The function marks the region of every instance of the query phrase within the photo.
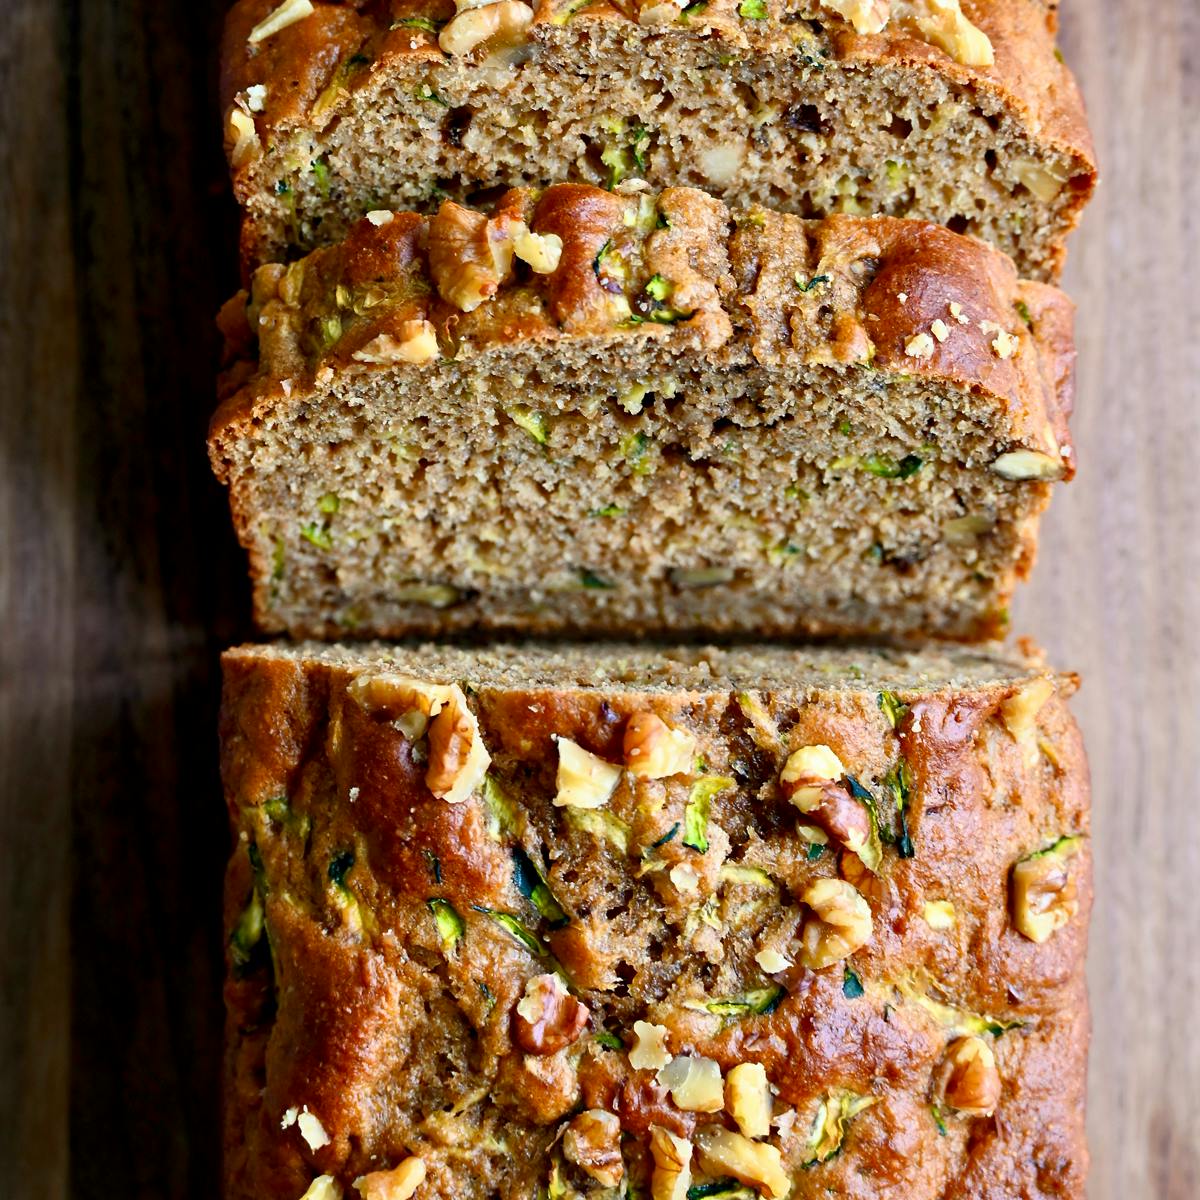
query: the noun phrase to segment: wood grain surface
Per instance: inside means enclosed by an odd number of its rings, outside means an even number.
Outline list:
[[[211,315],[234,282],[232,214],[219,150],[214,59],[220,0],[6,0],[0,7],[0,452],[0,1193],[11,1200],[211,1199],[217,1195],[220,1026],[219,883],[226,842],[214,746],[219,647],[248,635],[247,594],[220,492],[210,480],[203,449],[216,349]],[[1059,495],[1046,524],[1040,569],[1018,605],[1016,625],[1085,677],[1076,706],[1093,758],[1098,887],[1090,961],[1095,1028],[1091,1069],[1092,1200],[1198,1200],[1200,1191],[1200,876],[1200,496],[1200,291],[1194,282],[1200,218],[1200,6],[1192,0],[1064,0],[1063,50],[1082,78],[1099,145],[1105,182],[1074,243],[1067,282],[1080,303],[1079,479]]]

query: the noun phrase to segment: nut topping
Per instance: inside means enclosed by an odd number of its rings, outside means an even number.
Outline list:
[[[733,1067],[726,1076],[725,1085],[726,1110],[734,1119],[741,1133],[748,1138],[765,1138],[769,1135],[772,1106],[770,1087],[764,1066],[756,1062],[743,1062]]]
[[[429,746],[425,783],[435,796],[449,803],[459,803],[467,799],[482,782],[491,760],[482,739],[476,718],[467,705],[465,696],[458,684],[438,685],[399,675],[359,675],[348,689],[348,695],[368,712],[384,711],[392,715],[394,725],[413,742],[428,734]]]
[[[685,1200],[691,1183],[691,1164],[693,1148],[689,1141],[659,1126],[653,1126],[650,1131],[650,1149],[654,1164],[651,1185],[651,1200]]]
[[[636,1070],[658,1070],[666,1066],[670,1062],[672,1057],[666,1046],[667,1027],[639,1020],[634,1022],[633,1029],[635,1039],[634,1044],[628,1053],[630,1065]]]
[[[769,1143],[756,1142],[722,1127],[706,1127],[697,1134],[696,1142],[701,1166],[704,1171],[716,1177],[730,1176],[764,1193],[772,1200],[784,1200],[791,1188],[791,1180],[783,1169],[780,1150]]]
[[[696,738],[686,731],[670,727],[654,713],[636,713],[629,719],[624,736],[624,756],[626,765],[631,773],[641,778],[658,779],[692,772],[697,749]]]
[[[962,65],[974,67],[989,67],[994,65],[994,51],[990,39],[962,13],[959,0],[923,0],[930,15],[917,20],[918,27],[925,38],[944,51]]]
[[[837,13],[850,23],[857,34],[878,34],[885,28],[890,17],[890,0],[819,0],[824,7]]]
[[[588,1008],[568,991],[558,975],[547,973],[533,978],[526,985],[523,997],[515,1007],[513,1021],[514,1038],[525,1053],[542,1056],[554,1054],[575,1042],[587,1026],[590,1016]]]
[[[1012,897],[1014,924],[1023,935],[1036,943],[1042,943],[1076,916],[1079,910],[1078,888],[1071,869],[1071,860],[1079,850],[1079,837],[1066,837],[1058,840],[1053,846],[1017,863],[1012,870]]]
[[[675,1058],[657,1073],[659,1082],[668,1088],[677,1107],[685,1111],[710,1113],[720,1111],[724,1104],[724,1092],[719,1063],[712,1059],[684,1055]]]
[[[801,898],[816,914],[806,922],[802,930],[800,962],[808,969],[820,970],[844,959],[869,942],[873,934],[873,922],[870,907],[853,885],[841,879],[822,878],[811,884]]]
[[[300,1198],[300,1200],[343,1200],[343,1189],[334,1177],[329,1175],[322,1175],[315,1178]]]
[[[578,1115],[568,1125],[563,1137],[563,1150],[567,1160],[577,1165],[589,1176],[606,1187],[613,1188],[619,1186],[624,1176],[624,1166],[620,1147],[621,1127],[619,1119],[613,1114],[602,1109],[590,1109]]]
[[[410,1200],[427,1175],[425,1161],[416,1155],[406,1159],[394,1169],[370,1173],[355,1180],[353,1185],[361,1194],[364,1200]]]
[[[496,294],[500,287],[511,278],[514,253],[513,238],[526,227],[511,208],[503,208],[490,217],[447,200],[430,222],[428,244],[429,269],[440,296],[463,312],[471,312]],[[509,6],[499,3],[480,12]]]
[[[313,0],[286,0],[253,27],[247,39],[249,44],[254,45],[271,37],[285,28],[310,15],[314,12]]]
[[[435,328],[428,320],[414,319],[401,322],[398,338],[382,332],[351,355],[358,362],[386,365],[402,362],[418,365],[431,361],[440,355]]]
[[[487,44],[492,54],[498,54],[524,44],[533,20],[533,8],[519,0],[501,0],[497,3],[480,4],[459,0],[457,13],[442,30],[439,36],[439,46],[445,53],[458,57],[467,56],[482,45]]]
[[[939,1073],[940,1088],[946,1105],[971,1116],[991,1116],[998,1104],[1001,1094],[1001,1082],[991,1047],[980,1037],[970,1036],[957,1039],[949,1047]]]
[[[878,869],[881,857],[870,812],[864,804],[855,799],[844,780],[845,772],[843,764],[828,746],[803,746],[789,756],[780,778],[780,790],[812,824],[861,858],[871,870]]]
[[[602,808],[613,793],[621,776],[621,768],[602,759],[583,748],[569,738],[556,736],[559,754],[556,782],[557,790],[553,802],[556,806],[589,809]]]
[[[1007,730],[1022,747],[1026,766],[1034,766],[1038,758],[1036,718],[1055,690],[1053,681],[1042,677],[1025,684],[1014,694],[1001,704],[1000,717]]]

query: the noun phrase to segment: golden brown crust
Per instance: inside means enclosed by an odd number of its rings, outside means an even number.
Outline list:
[[[732,363],[858,365],[958,386],[991,399],[1013,445],[1057,455],[1056,444],[1064,446],[1073,393],[1072,304],[1057,289],[1019,281],[1010,259],[980,242],[924,222],[839,216],[816,222],[776,213],[753,213],[736,224],[721,203],[691,188],[621,195],[582,185],[556,185],[540,195],[532,211],[532,231],[562,237],[562,256],[554,272],[514,276],[474,310],[465,313],[439,296],[427,256],[431,219],[401,213],[379,226],[364,218],[338,246],[320,250],[288,268],[271,265],[256,273],[250,311],[258,320],[259,368],[254,379],[223,400],[210,425],[210,451],[215,471],[227,483],[235,447],[268,412],[319,399],[336,372],[395,370],[398,364],[361,362],[361,355],[381,337],[399,339],[410,321],[430,321],[445,356],[465,357],[536,342],[598,337],[610,342],[650,337],[666,340],[681,354],[702,350]],[[682,318],[670,323],[637,319],[636,307],[649,279],[667,279]],[[247,329],[225,312],[231,342],[244,343]],[[620,257],[622,279],[606,274],[602,254]],[[360,287],[373,293],[366,308],[354,303]],[[399,370],[424,371],[431,364],[403,364]],[[336,319],[336,339],[322,333]]]
[[[1032,672],[898,689],[895,728],[877,698],[872,651],[857,659],[866,682],[796,680],[743,694],[719,676],[684,687],[503,681],[487,666],[461,680],[509,808],[500,819],[478,791],[457,806],[435,799],[425,787],[424,742],[410,742],[388,711],[370,712],[346,691],[359,672],[387,672],[387,660],[263,652],[249,646],[225,655],[223,778],[237,846],[228,876],[226,922],[231,938],[225,1192],[229,1200],[295,1200],[319,1172],[351,1180],[419,1153],[427,1163],[426,1200],[532,1195],[548,1181],[564,1117],[584,1106],[614,1111],[622,1122],[626,1168],[644,1187],[648,1128],[655,1123],[686,1137],[728,1118],[680,1109],[651,1070],[628,1063],[636,1019],[663,1025],[669,1051],[714,1059],[725,1073],[741,1061],[761,1062],[777,1092],[770,1142],[781,1149],[796,1200],[836,1193],[866,1200],[1084,1196],[1083,1077],[1088,1031],[1082,972],[1090,894],[1087,767],[1066,703],[1075,680]],[[695,738],[710,775],[730,776],[713,797],[702,853],[668,835],[689,800],[691,779],[638,780],[626,773],[604,808],[626,831],[622,849],[554,805],[558,736],[618,764],[629,717],[648,712]],[[897,831],[888,782],[905,763],[908,850],[888,843],[875,875],[830,848],[816,858],[797,834],[798,814],[776,787],[787,754],[812,743],[830,746],[858,784],[876,794],[887,828]],[[872,939],[845,961],[820,971],[791,966],[766,977],[753,955],[767,943],[787,950],[810,883],[838,877],[855,880],[873,915]],[[1074,915],[1045,942],[1032,942],[1014,928],[1008,882],[1014,863],[1071,835]],[[530,980],[557,961],[590,1014],[590,1031],[563,1051],[539,1058],[514,1047],[511,1014]],[[1002,1088],[995,1116],[973,1117],[937,1105],[938,1071],[948,1044],[968,1032],[993,1050]],[[803,1168],[820,1101],[848,1095],[869,1100],[822,1162]],[[1039,679],[1053,682],[1028,736],[1006,726],[1003,705]],[[536,862],[564,916],[536,908],[514,874],[514,845]],[[782,985],[770,1011],[712,1015],[704,1003]],[[249,897],[263,901],[268,942],[238,942]],[[555,956],[537,958],[486,911],[510,913]],[[316,1116],[329,1143],[311,1148],[287,1115],[293,1108]],[[421,672],[419,650],[392,669],[445,684],[444,667]],[[448,903],[462,923],[438,928],[428,900]],[[698,891],[680,890],[671,869],[691,868]],[[950,926],[930,917],[929,902],[953,904]],[[560,1161],[566,1180],[587,1195],[588,1180]],[[623,1039],[622,1049],[596,1041],[599,1030]]]
[[[919,31],[917,17],[898,2],[893,18],[878,35],[861,35],[831,9],[817,2],[768,5],[766,19],[748,19],[739,14],[740,0],[710,0],[684,22],[664,27],[638,23],[638,4],[564,4],[562,0],[539,0],[530,32],[538,59],[558,69],[575,70],[577,39],[601,27],[642,42],[645,56],[669,58],[715,44],[725,56],[774,56],[782,64],[803,62],[812,49],[794,33],[806,20],[820,30],[820,57],[856,68],[906,69],[921,74],[957,85],[1011,116],[1035,144],[1070,161],[1069,203],[1063,210],[1047,275],[1055,278],[1064,259],[1062,240],[1075,224],[1096,183],[1095,156],[1082,102],[1073,77],[1055,48],[1055,15],[1039,0],[963,0],[963,12],[986,34],[995,55],[989,66],[967,66]],[[316,0],[314,13],[255,45],[247,40],[252,27],[277,7],[276,0],[237,0],[228,16],[223,45],[221,94],[227,132],[231,113],[252,117],[259,147],[269,155],[281,150],[296,133],[319,135],[360,104],[370,106],[396,84],[393,77],[420,65],[439,66],[452,60],[438,47],[438,32],[455,13],[451,0],[393,0],[361,4]],[[255,156],[239,162],[232,133],[228,134],[235,190],[248,209],[243,239],[246,270],[281,253],[253,210]],[[246,103],[250,89],[266,86],[270,102],[257,112]]]

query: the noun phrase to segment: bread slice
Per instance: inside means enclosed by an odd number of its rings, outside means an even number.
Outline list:
[[[445,195],[463,202],[490,188],[573,180],[605,185],[642,175],[657,189],[678,184],[702,187],[737,205],[757,204],[809,216],[876,213],[933,220],[984,237],[1015,257],[1024,276],[1053,280],[1063,263],[1063,242],[1096,184],[1093,152],[1077,87],[1054,46],[1054,8],[1036,0],[946,0],[639,0],[610,4],[601,0],[484,1],[412,0],[375,3],[239,0],[229,15],[224,43],[223,102],[236,193],[245,211],[244,254],[249,267],[340,239],[366,211],[385,207],[427,210]]]
[[[230,490],[237,532],[249,552],[260,626],[302,637],[431,635],[470,630],[605,634],[926,634],[972,640],[1002,631],[1014,582],[1028,571],[1052,481],[1071,473],[1072,307],[1053,287],[1018,280],[1008,259],[979,242],[926,223],[838,216],[819,223],[757,210],[733,223],[722,203],[691,189],[623,194],[563,184],[540,194],[511,191],[489,217],[447,201],[435,219],[383,212],[359,223],[343,244],[256,274],[250,307],[238,299],[224,313],[232,344],[247,353],[211,426],[211,460]]]
[[[1088,777],[1078,733],[1065,705],[1075,681],[1025,661],[968,652],[507,646],[479,649],[307,646],[234,649],[224,657],[223,780],[237,845],[227,874],[228,1012],[225,1200],[409,1196],[433,1200],[545,1197],[685,1196],[970,1200],[1084,1196],[1084,1078],[1088,1022],[1083,973],[1090,880]]]

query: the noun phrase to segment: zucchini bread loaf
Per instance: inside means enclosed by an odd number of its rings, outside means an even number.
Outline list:
[[[446,201],[434,219],[380,211],[357,224],[344,242],[288,266],[265,266],[223,316],[235,362],[209,444],[250,559],[259,624],[300,637],[438,635],[469,629],[602,634],[921,634],[971,640],[1001,631],[1014,581],[1028,571],[1050,485],[1073,469],[1066,425],[1073,385],[1072,306],[1055,288],[1018,279],[1009,259],[982,243],[928,223],[837,216],[816,222],[754,209],[734,222],[724,204],[694,189],[626,193],[562,184],[541,193],[509,191],[489,215]]]
[[[576,1197],[971,1200],[1084,1196],[1083,1100],[1088,1021],[1083,972],[1090,884],[1087,769],[1066,702],[1076,682],[1029,662],[970,652],[606,647],[454,649],[299,645],[234,649],[224,657],[223,781],[237,845],[228,872],[226,1200],[523,1200]]]
[[[879,213],[935,220],[987,238],[1015,257],[1022,272],[1037,279],[1057,276],[1066,237],[1095,186],[1092,149],[1076,85],[1054,48],[1054,9],[1039,0],[923,0],[538,0],[457,0],[396,0],[351,3],[239,0],[229,16],[223,51],[227,144],[237,195],[245,210],[244,255],[249,266],[342,238],[351,223],[372,208],[425,208],[445,194],[461,201],[491,187],[575,180],[611,186],[626,176],[643,176],[657,188],[682,184],[704,188],[736,204],[759,204],[811,216]]]

